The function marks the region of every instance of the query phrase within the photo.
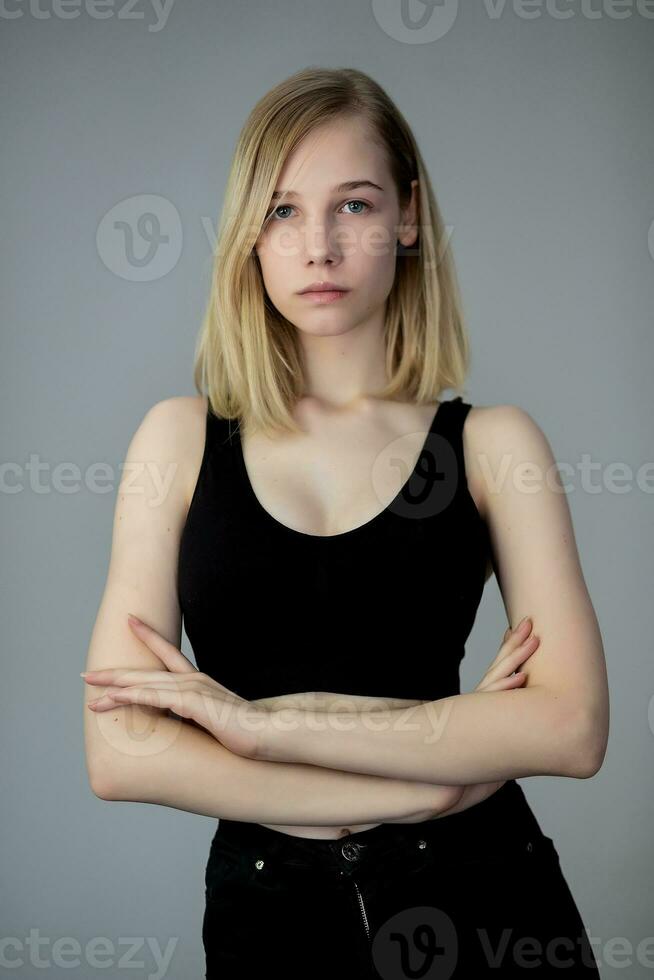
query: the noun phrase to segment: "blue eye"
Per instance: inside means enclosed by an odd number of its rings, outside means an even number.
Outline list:
[[[270,214],[271,218],[273,216],[277,217],[277,213],[279,210],[286,209],[288,210],[291,206],[289,205],[281,205],[271,211]]]
[[[364,208],[370,209],[372,207],[365,202],[356,199],[351,201],[346,202],[346,206],[347,206],[351,204],[360,204],[364,206]],[[363,213],[361,212],[355,212],[358,213]]]
[[[288,210],[292,209],[292,205],[280,205],[268,213],[267,219],[273,218],[279,220],[285,220],[284,218],[279,216],[278,212],[282,210]],[[372,206],[367,203],[357,199],[353,199],[345,203],[344,207],[354,204],[363,205],[364,208],[371,210]],[[349,212],[356,214],[366,213],[359,210],[359,212]]]

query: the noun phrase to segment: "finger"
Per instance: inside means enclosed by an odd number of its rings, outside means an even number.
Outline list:
[[[519,647],[507,654],[496,664],[488,670],[484,679],[484,683],[488,680],[493,680],[511,673],[535,652],[540,642],[537,635],[532,634]]]
[[[519,642],[527,636],[528,636],[532,628],[533,624],[530,617],[524,617],[516,626],[515,628],[509,630],[509,636],[507,642],[512,643]]]
[[[518,646],[524,642],[530,634],[533,626],[530,618],[526,617],[514,630],[510,631],[509,637],[501,646],[495,662],[501,661],[506,655],[511,653]]]
[[[507,677],[501,678],[481,690],[488,691],[497,691],[511,689],[521,686],[526,679],[526,675],[522,672],[518,672]]]
[[[134,632],[155,655],[159,657],[169,670],[175,672],[191,672],[197,669],[181,651],[150,626],[131,614],[128,614],[128,623]]]
[[[502,659],[526,638],[531,630],[532,625],[529,617],[525,617],[513,630],[509,626],[505,631],[500,647],[497,654],[491,663],[489,669],[493,668],[502,661]]]
[[[489,684],[484,685],[484,690],[501,690],[512,687],[519,686],[526,678],[526,674],[521,671],[517,671],[517,672],[498,678]]]
[[[107,668],[89,672],[82,675],[87,683],[101,686],[105,685],[126,686],[152,683],[157,684],[180,684],[180,678],[179,673],[174,673],[164,670],[146,670],[123,668]]]
[[[100,697],[93,699],[88,702],[88,707],[95,711],[102,711],[114,709],[118,705],[130,702],[144,704],[166,710],[167,705],[163,703],[163,699],[158,697],[158,689],[153,687],[133,688],[116,688],[108,688]],[[140,690],[142,694],[146,691],[150,692],[152,696],[150,701],[138,701],[134,698],[128,697],[131,690],[135,691]]]
[[[114,707],[118,704],[133,703],[161,709],[170,709],[182,717],[189,717],[191,699],[187,692],[185,697],[178,691],[172,689],[165,690],[143,687],[131,687],[133,688],[118,689],[104,694],[100,700],[104,703],[100,709]],[[98,711],[99,701],[93,708]]]
[[[488,670],[486,677],[490,676],[492,680],[499,676],[504,676],[513,672],[522,663],[535,652],[540,642],[539,637],[534,634],[531,635],[521,644],[509,653],[505,654],[500,661]]]
[[[504,673],[510,673],[514,670],[535,651],[540,641],[536,634],[531,634],[516,648],[504,656],[495,669],[497,671]]]
[[[99,712],[110,709],[114,709],[116,707],[117,703],[110,694],[105,694],[98,698],[88,702],[87,706],[95,712]]]
[[[222,715],[237,710],[248,703],[239,698],[239,702],[209,696],[204,692],[188,685],[183,688],[178,685],[176,688],[169,687],[163,688],[145,686],[139,687],[117,688],[105,695],[120,703],[135,703],[174,711],[178,715],[184,718],[192,718],[202,725],[208,723],[214,715]]]

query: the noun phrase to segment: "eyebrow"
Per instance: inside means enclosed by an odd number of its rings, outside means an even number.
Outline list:
[[[379,191],[384,192],[384,188],[369,180],[364,179],[352,180],[341,183],[332,188],[332,193],[338,193],[353,190],[364,187],[371,188]],[[285,191],[274,191],[270,200],[276,200],[281,196],[298,198],[302,196],[291,190]]]

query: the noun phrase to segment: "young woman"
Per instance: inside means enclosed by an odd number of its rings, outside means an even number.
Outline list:
[[[601,766],[607,739],[608,696],[601,638],[580,566],[568,509],[546,436],[526,412],[513,405],[474,407],[461,396],[441,399],[444,389],[463,389],[470,356],[450,248],[425,166],[405,119],[377,83],[353,69],[304,69],[262,97],[242,129],[231,170],[194,376],[199,397],[167,399],[148,411],[128,449],[129,479],[118,494],[109,579],[90,646],[87,691],[100,697],[85,719],[90,782],[100,798],[153,802],[220,818],[206,866],[203,936],[207,978],[255,976],[264,968],[292,977],[543,976],[600,976],[553,840],[543,833],[516,778],[539,775],[592,776]],[[476,690],[460,694],[459,667],[485,584],[494,570],[511,624]],[[148,472],[172,461],[182,472],[157,494]],[[199,671],[179,651],[182,613]],[[152,724],[145,732],[123,714],[135,705]]]

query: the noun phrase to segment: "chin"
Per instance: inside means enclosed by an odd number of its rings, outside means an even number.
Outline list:
[[[321,319],[321,322],[299,323],[295,324],[296,328],[303,334],[310,336],[340,336],[354,329],[355,325],[350,322],[339,322],[334,318],[326,317]]]

